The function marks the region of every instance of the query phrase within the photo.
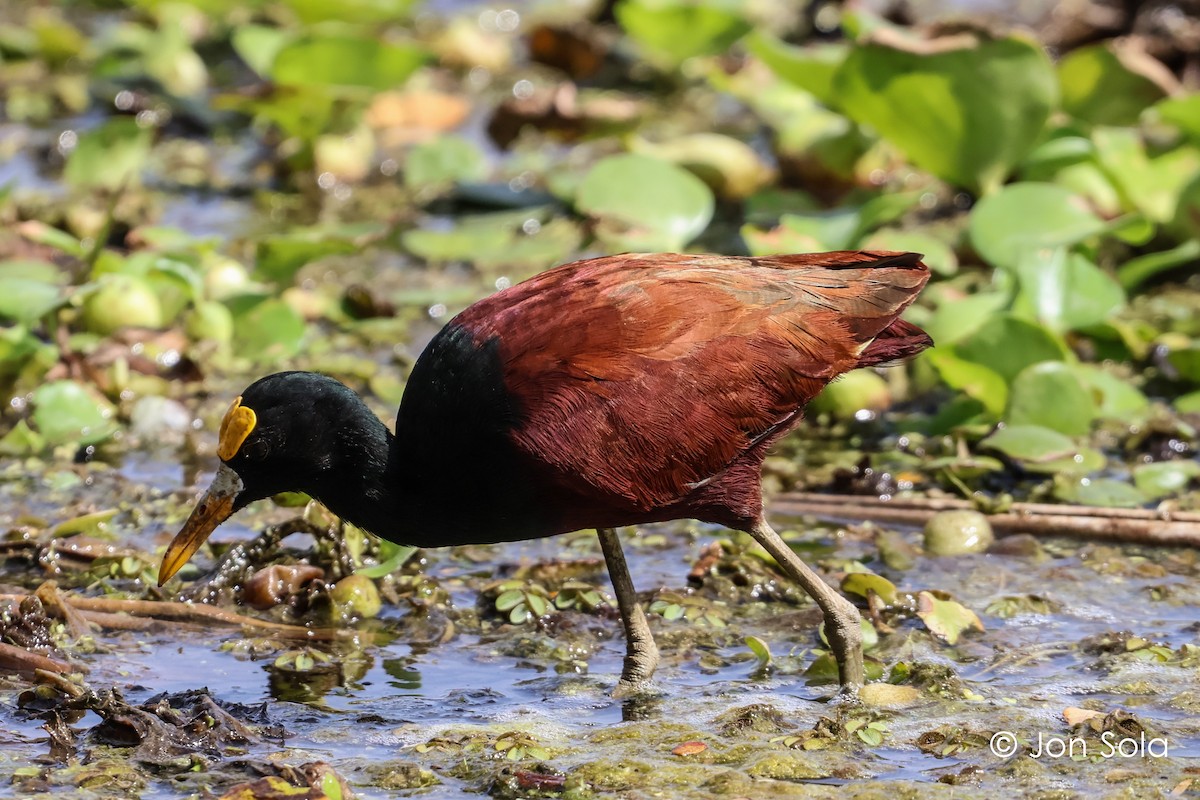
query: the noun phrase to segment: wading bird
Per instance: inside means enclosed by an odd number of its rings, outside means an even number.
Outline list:
[[[799,423],[804,405],[838,374],[911,357],[932,344],[925,332],[898,318],[930,277],[918,253],[846,252],[752,258],[670,254],[608,256],[559,266],[477,302],[452,319],[423,351],[408,380],[392,434],[350,389],[331,378],[308,372],[283,372],[259,379],[234,402],[220,428],[218,451],[221,462],[212,484],[166,551],[159,574],[160,585],[176,573],[221,522],[248,503],[289,489],[306,492],[355,525],[395,542],[423,547],[516,541],[596,527],[628,641],[619,692],[644,684],[657,666],[658,653],[637,596],[614,528],[690,517],[750,533],[820,606],[843,687],[853,691],[864,681],[859,615],[855,607],[821,579],[782,541],[764,517],[760,486],[762,461],[771,445]]]

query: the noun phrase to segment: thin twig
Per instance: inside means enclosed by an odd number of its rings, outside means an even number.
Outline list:
[[[1131,509],[1113,509],[1097,507],[1014,503],[1007,512],[987,516],[993,528],[1000,535],[1026,533],[1041,536],[1058,536],[1149,545],[1200,547],[1200,520],[1192,521],[1193,513],[1173,514],[1165,518],[1152,510],[1135,516],[1128,513]],[[807,493],[782,495],[771,500],[771,510],[784,514],[809,515],[838,520],[869,520],[919,526],[940,510],[974,507],[968,502],[958,505],[956,501],[932,501],[925,506],[907,499],[903,505],[894,500],[884,501],[865,497]]]
[[[1004,509],[1007,513],[1020,514],[1042,514],[1072,516],[1100,516],[1113,518],[1193,522],[1200,523],[1200,512],[1179,511],[1164,507],[1152,509],[1128,508],[1109,508],[1079,505],[1014,502]],[[974,510],[978,506],[970,500],[947,498],[898,497],[879,502],[893,507],[925,509],[934,511],[963,509]],[[865,497],[815,493],[793,492],[779,496],[782,500],[823,503],[839,503],[849,499],[861,500]]]

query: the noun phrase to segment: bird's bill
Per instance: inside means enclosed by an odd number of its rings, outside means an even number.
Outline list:
[[[235,500],[243,488],[243,483],[235,471],[223,463],[219,468],[211,484],[165,552],[158,576],[158,585],[161,586],[181,569],[218,526],[233,513]]]

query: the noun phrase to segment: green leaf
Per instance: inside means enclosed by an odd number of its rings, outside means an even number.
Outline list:
[[[1078,195],[1060,186],[1046,183],[1017,183],[1005,187],[993,195],[983,198],[972,211],[969,223],[969,234],[973,247],[992,265],[1015,270],[1026,255],[1040,249],[1069,246],[1104,230],[1104,224]]]
[[[400,545],[383,539],[380,543],[379,563],[375,565],[356,569],[355,573],[373,579],[381,578],[394,572],[404,565],[419,548],[407,545]]]
[[[101,441],[111,435],[117,427],[113,419],[115,410],[109,402],[84,386],[69,380],[61,380],[44,384],[35,390],[32,397],[33,411],[32,420],[37,430],[51,446],[71,442],[90,444]]]
[[[1000,429],[981,441],[980,446],[998,451],[1009,457],[1019,461],[1044,462],[1073,456],[1079,449],[1071,438],[1051,429],[1033,425],[1010,425]]]
[[[320,35],[311,34],[285,44],[278,52],[270,68],[271,78],[280,84],[302,86],[309,85],[382,91],[401,87],[409,76],[427,60],[427,53],[417,46],[385,43],[371,37],[339,34]]]
[[[256,246],[256,270],[266,278],[283,283],[290,282],[296,272],[309,263],[330,255],[352,253],[358,248],[353,242],[319,231],[292,231],[287,233],[269,236],[259,240]]]
[[[978,616],[971,610],[956,601],[938,599],[929,592],[923,591],[918,594],[918,609],[917,614],[931,632],[945,640],[948,644],[955,645],[961,634],[967,630],[972,629],[983,631],[984,627]]]
[[[833,81],[844,112],[857,121],[871,127],[905,152],[914,164],[950,182],[985,194],[997,189],[1035,143],[1057,99],[1057,84],[1051,63],[1039,45],[1021,37],[987,39],[977,34],[919,44],[876,41],[854,47]]]
[[[482,179],[487,173],[489,167],[482,153],[476,145],[461,136],[445,135],[419,145],[410,151],[404,163],[404,180],[406,185],[412,188],[435,187],[446,187],[456,182]]]
[[[233,49],[242,60],[261,77],[266,78],[271,75],[271,67],[277,55],[284,46],[294,38],[294,34],[280,28],[244,23],[234,27],[230,39]]]
[[[249,296],[242,296],[229,301],[234,320],[234,348],[237,355],[256,361],[276,361],[291,358],[300,351],[306,329],[304,319],[292,307],[282,300]]]
[[[1156,223],[1171,223],[1182,203],[1186,187],[1200,175],[1200,150],[1193,146],[1183,145],[1151,156],[1140,132],[1136,129],[1101,127],[1091,133],[1097,150],[1097,160],[1104,172],[1120,191],[1127,207],[1139,212],[1149,220]]]
[[[1200,93],[1191,93],[1161,101],[1154,108],[1156,113],[1163,122],[1176,126],[1195,141],[1200,143]]]
[[[1171,249],[1154,252],[1134,257],[1126,261],[1117,268],[1118,280],[1125,289],[1131,291],[1160,273],[1169,271],[1200,260],[1200,239],[1188,239]]]
[[[44,315],[66,303],[66,296],[56,279],[49,281],[33,277],[26,277],[20,269],[15,267],[16,262],[7,262],[0,265],[0,319],[16,322],[27,325],[33,325]]]
[[[923,261],[936,275],[951,275],[958,271],[958,259],[952,247],[942,239],[926,231],[911,229],[884,228],[876,231],[859,244],[864,249],[923,253]],[[937,342],[942,343],[940,339],[934,337]]]
[[[714,198],[708,187],[692,173],[675,165],[646,156],[627,154],[604,158],[590,170],[579,186],[575,204],[580,211],[598,219],[597,235],[611,247],[621,250],[656,251],[679,251],[706,228],[714,213]]]
[[[1182,492],[1194,481],[1200,477],[1200,462],[1182,459],[1139,465],[1133,471],[1134,486],[1149,499],[1153,500]]]
[[[769,665],[772,661],[772,654],[768,644],[763,640],[754,636],[747,636],[744,641],[755,657],[757,662],[757,667],[761,669]]]
[[[956,296],[951,299],[940,301],[929,320],[922,326],[939,346],[954,344],[980,328],[997,312],[1009,305],[1010,299],[1005,293],[993,291],[982,291],[966,296]]]
[[[1072,50],[1059,62],[1058,71],[1063,109],[1073,116],[1095,124],[1125,126],[1136,125],[1143,110],[1165,97],[1167,92],[1153,76],[1156,71],[1169,75],[1166,67],[1145,53],[1135,53],[1132,48],[1119,46],[1114,39]]]
[[[142,169],[150,153],[152,137],[152,129],[140,126],[133,117],[113,117],[100,126],[80,135],[76,146],[68,158],[64,170],[64,178],[70,183],[80,187],[115,190],[129,183],[137,183]]]
[[[286,0],[285,4],[303,23],[312,24],[326,22],[353,23],[362,25],[381,24],[393,24],[406,17],[414,4],[415,0],[340,0],[333,2],[326,0]]]
[[[1055,497],[1066,502],[1105,507],[1136,508],[1144,505],[1151,499],[1134,486],[1124,481],[1108,478],[1087,478],[1077,479],[1058,480],[1055,491]]]
[[[1149,408],[1149,401],[1143,393],[1126,379],[1122,378],[1095,365],[1087,364],[1075,364],[1068,367],[1091,393],[1096,401],[1096,415],[1101,418],[1129,421],[1145,415]]]
[[[924,356],[934,367],[943,381],[950,387],[959,391],[982,404],[985,410],[995,418],[999,418],[1006,406],[1009,392],[1005,378],[987,366],[955,356],[950,350],[939,348],[927,352]]]
[[[614,9],[616,19],[629,35],[653,61],[666,68],[674,68],[693,56],[721,54],[752,28],[744,16],[742,4],[736,0],[619,0]]]
[[[1063,360],[1070,354],[1062,341],[1043,327],[1010,315],[995,315],[974,332],[956,344],[954,349],[958,356],[966,360],[985,365],[1010,383],[1022,369],[1039,362]]]
[[[1040,426],[1071,436],[1081,436],[1088,433],[1096,413],[1092,392],[1083,385],[1071,367],[1061,362],[1043,362],[1028,367],[1016,376],[1011,385],[1006,420],[1011,426]]]
[[[530,593],[525,594],[525,601],[531,611],[535,617],[542,617],[549,611],[549,603],[542,597],[536,594]]]
[[[1200,343],[1194,343],[1188,347],[1171,348],[1167,354],[1167,359],[1170,364],[1183,378],[1192,382],[1200,383]]]
[[[885,604],[892,605],[897,601],[897,590],[894,584],[885,578],[876,574],[864,572],[855,572],[846,575],[841,584],[842,591],[849,594],[854,594],[866,598],[870,592],[874,592]]]
[[[1013,304],[1014,313],[1034,319],[1057,331],[1086,328],[1107,321],[1125,305],[1125,293],[1117,282],[1082,254],[1069,253],[1062,247],[1025,252],[1015,268],[1020,288]]]
[[[524,601],[525,597],[524,592],[519,589],[511,589],[502,593],[496,598],[495,605],[496,609],[502,612],[511,610]]]
[[[841,43],[812,45],[800,47],[785,43],[760,29],[755,29],[746,40],[747,50],[765,63],[778,77],[810,93],[825,105],[832,107],[838,105],[834,87],[834,76],[847,56],[848,47]]]

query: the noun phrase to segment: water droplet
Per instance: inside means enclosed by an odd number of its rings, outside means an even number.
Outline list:
[[[526,99],[532,96],[534,92],[534,87],[532,82],[526,79],[521,79],[516,82],[513,87],[512,92],[515,97],[519,99]]]
[[[498,13],[495,20],[495,25],[498,30],[505,32],[511,32],[517,29],[520,22],[520,17],[519,13],[512,9],[505,9]]]
[[[128,90],[121,90],[115,95],[113,103],[116,109],[123,111],[128,111],[133,107],[135,100],[135,96],[133,92]]]
[[[399,164],[395,159],[387,158],[381,162],[379,169],[382,174],[389,177],[396,175],[399,169]]]
[[[60,154],[65,155],[72,151],[77,146],[78,140],[78,134],[73,130],[66,130],[59,134],[57,144],[57,148]]]
[[[506,276],[500,276],[495,281],[494,285],[497,290],[503,290],[508,288],[513,284],[510,278]]]
[[[323,190],[328,191],[336,184],[336,177],[329,171],[323,172],[317,177],[317,185]]]
[[[524,233],[531,236],[539,233],[542,227],[540,221],[534,218],[529,218],[523,222],[522,227]]]
[[[439,319],[445,316],[447,312],[447,306],[443,303],[437,303],[429,307],[428,312],[429,316],[434,319]]]

